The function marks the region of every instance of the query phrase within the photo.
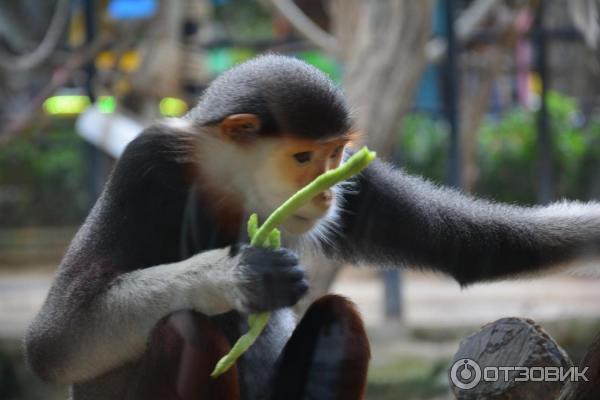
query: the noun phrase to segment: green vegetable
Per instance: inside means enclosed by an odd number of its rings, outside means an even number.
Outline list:
[[[248,222],[248,232],[252,246],[276,248],[280,247],[280,233],[276,226],[282,223],[284,219],[322,192],[334,185],[359,173],[373,161],[376,154],[364,147],[337,168],[326,172],[318,177],[308,185],[296,193],[272,213],[260,228],[258,228],[258,218],[256,214],[252,215]],[[256,340],[270,319],[270,312],[249,315],[249,331],[238,340],[227,355],[220,359],[210,377],[216,378],[228,370],[235,362]]]

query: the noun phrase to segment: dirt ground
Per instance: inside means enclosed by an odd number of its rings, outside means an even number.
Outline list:
[[[462,289],[453,281],[440,276],[411,272],[404,273],[402,278],[403,316],[399,321],[386,320],[383,311],[383,285],[378,271],[366,268],[345,268],[333,288],[333,292],[344,295],[356,303],[365,320],[372,348],[372,357],[367,398],[371,400],[396,399],[398,393],[403,393],[407,399],[451,399],[448,389],[446,373],[449,361],[458,347],[459,341],[485,323],[507,316],[528,317],[550,327],[549,331],[559,337],[566,335],[559,333],[580,331],[580,321],[597,324],[600,319],[600,278],[579,278],[563,275],[527,280],[485,284]],[[26,371],[23,364],[19,340],[28,324],[42,304],[52,280],[53,266],[40,265],[32,267],[0,268],[0,342],[14,363],[24,398],[39,398],[40,394],[49,399],[63,399],[65,388],[44,385]],[[582,341],[585,348],[590,340],[586,335]],[[552,328],[552,324],[564,328]]]

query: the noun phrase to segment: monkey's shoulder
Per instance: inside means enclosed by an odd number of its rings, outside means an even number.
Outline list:
[[[187,189],[194,178],[194,168],[189,156],[191,152],[191,139],[189,135],[173,130],[161,125],[153,125],[145,130],[128,145],[116,165],[110,181],[126,182],[119,187],[132,187],[145,186],[149,184],[174,188]]]

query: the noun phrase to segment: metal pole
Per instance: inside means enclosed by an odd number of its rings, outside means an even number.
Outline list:
[[[87,161],[87,185],[89,208],[93,207],[102,190],[105,178],[106,156],[99,151],[92,143],[85,143],[85,150]],[[85,32],[85,40],[88,45],[93,41],[96,34],[97,27],[96,14],[96,0],[84,0],[83,4],[84,10]],[[86,65],[84,69],[87,75],[85,85],[85,91],[91,102],[95,101],[95,95],[93,85],[93,80],[96,72],[93,60]]]
[[[386,320],[401,320],[403,315],[403,303],[404,303],[402,287],[404,270],[398,265],[393,265],[391,268],[383,270],[380,275],[383,286],[383,299],[384,313]],[[394,153],[392,159],[395,160],[397,165],[401,165],[403,161],[397,151],[399,149],[394,149]]]
[[[552,151],[552,137],[547,104],[548,71],[547,64],[547,40],[543,25],[544,15],[544,1],[538,2],[538,12],[535,21],[535,37],[537,52],[537,58],[536,62],[541,86],[540,93],[540,107],[537,118],[537,127],[538,131],[537,140],[537,166],[538,186],[537,199],[539,203],[544,204],[548,203],[552,200],[554,191],[553,184]]]
[[[85,32],[85,40],[87,45],[93,42],[96,31],[95,0],[84,0],[84,10]],[[85,67],[87,77],[85,85],[85,89],[91,101],[95,101],[95,97],[92,84],[95,73],[94,61],[90,61]]]
[[[403,311],[402,308],[402,271],[397,269],[390,269],[382,271],[382,278],[384,285],[384,295],[385,315],[386,319],[394,319],[398,320],[402,318]]]
[[[455,187],[461,187],[460,150],[460,139],[459,141],[460,130],[458,112],[458,79],[457,54],[458,50],[455,32],[455,8],[456,4],[455,0],[444,0],[447,47],[447,56],[445,68],[446,98],[446,115],[450,129],[450,138],[448,184]]]

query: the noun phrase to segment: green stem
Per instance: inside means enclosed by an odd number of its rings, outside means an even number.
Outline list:
[[[212,378],[216,378],[228,370],[236,361],[256,340],[269,321],[271,313],[269,311],[257,314],[251,314],[248,319],[249,327],[249,331],[239,338],[228,354],[221,358],[216,365],[211,375]]]

